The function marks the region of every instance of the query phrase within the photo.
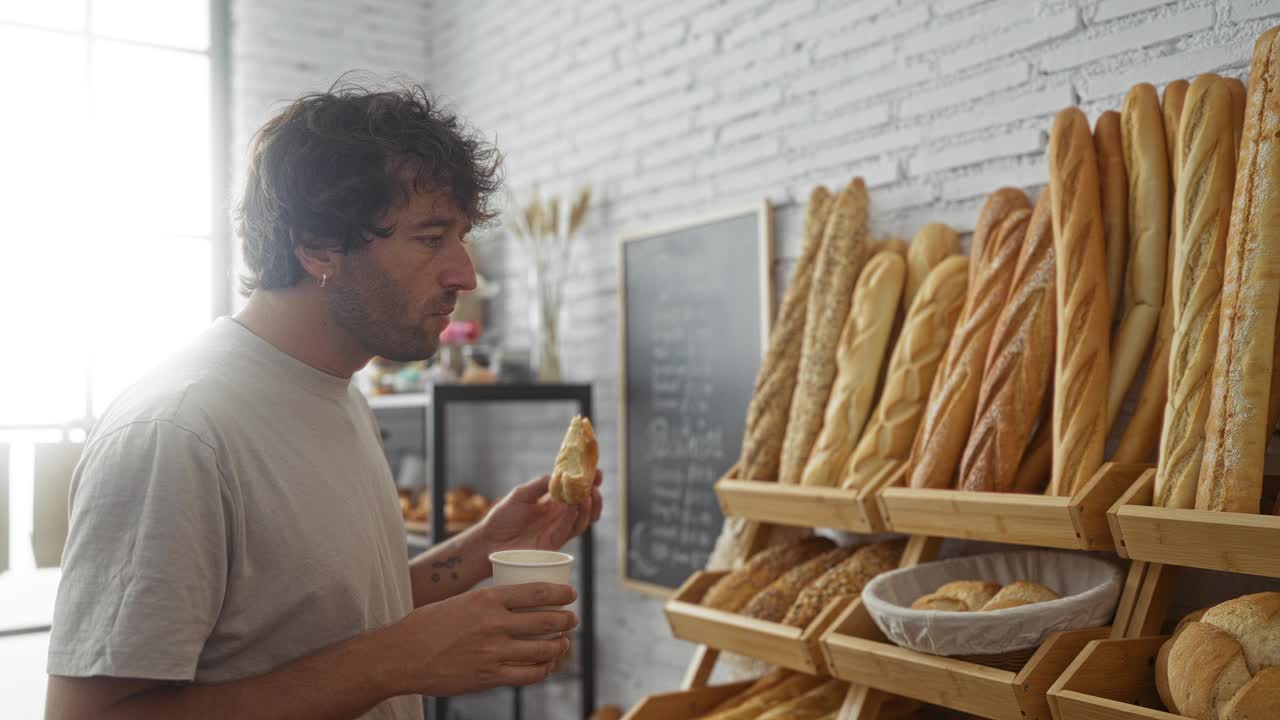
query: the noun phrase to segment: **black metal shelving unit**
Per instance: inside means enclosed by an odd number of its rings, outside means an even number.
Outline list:
[[[422,395],[402,398],[397,396],[372,400],[374,410],[395,408],[422,407],[425,411],[427,448],[431,470],[429,483],[432,496],[431,543],[439,543],[449,538],[444,515],[446,490],[448,485],[446,448],[448,408],[460,404],[507,402],[575,402],[579,413],[589,419],[592,415],[592,387],[588,384],[496,384],[492,385],[437,385]],[[595,710],[595,614],[593,529],[589,527],[579,540],[580,546],[578,593],[581,615],[577,652],[581,686],[582,718],[588,718]],[[428,704],[431,720],[447,720],[448,698],[432,698]],[[522,704],[520,688],[513,688],[513,715],[514,720],[522,720]]]

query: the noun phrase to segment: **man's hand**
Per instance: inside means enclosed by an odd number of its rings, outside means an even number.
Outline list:
[[[415,610],[404,619],[380,632],[392,650],[387,657],[388,670],[394,674],[398,694],[417,693],[438,696],[452,696],[502,686],[528,685],[542,681],[550,673],[555,661],[569,649],[568,638],[530,639],[535,636],[569,632],[579,624],[575,613],[565,610],[533,610],[541,607],[570,605],[576,598],[576,592],[567,585],[533,583],[474,590]]]
[[[508,549],[525,549],[558,550],[570,540],[582,534],[590,524],[599,519],[603,504],[599,488],[602,482],[602,474],[598,469],[590,498],[579,505],[566,505],[552,499],[548,493],[550,476],[543,476],[519,486],[493,508],[482,524],[481,531],[490,552]]]

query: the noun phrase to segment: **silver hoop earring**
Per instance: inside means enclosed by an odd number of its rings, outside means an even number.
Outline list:
[[[322,288],[326,285],[327,279],[327,274],[322,274],[322,279],[320,284],[319,284]]]

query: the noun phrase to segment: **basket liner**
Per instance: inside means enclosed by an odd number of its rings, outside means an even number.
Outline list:
[[[870,616],[890,641],[905,648],[937,655],[991,655],[1037,647],[1053,632],[1101,627],[1110,621],[1122,591],[1123,573],[1116,565],[1095,557],[1073,553],[1041,551],[1024,551],[964,557],[918,565],[881,574],[865,586],[861,597]],[[1022,579],[1046,585],[1064,597],[1058,600],[996,611],[954,612],[910,609],[910,604],[920,596],[934,592],[940,585],[957,580],[985,580],[1005,585]]]

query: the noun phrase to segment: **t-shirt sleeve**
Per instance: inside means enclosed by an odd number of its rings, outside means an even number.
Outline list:
[[[192,432],[165,420],[131,423],[91,442],[73,476],[69,528],[51,635],[48,665],[49,674],[82,677],[95,675],[181,681],[193,681],[201,651],[219,615],[226,587],[232,505],[213,449]]]

